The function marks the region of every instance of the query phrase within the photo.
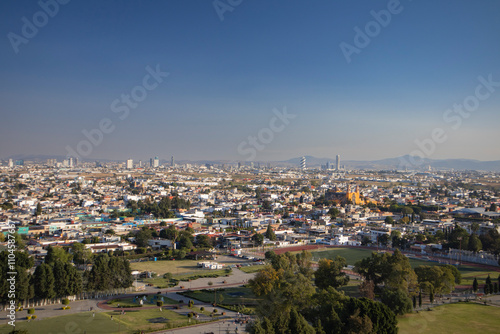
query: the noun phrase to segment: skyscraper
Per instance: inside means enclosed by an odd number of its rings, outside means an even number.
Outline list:
[[[174,156],[171,156],[171,167],[175,167],[175,163]]]
[[[306,170],[306,158],[303,156],[300,161],[300,168],[304,170],[305,168]]]
[[[153,167],[155,168],[159,167],[160,164],[159,159],[158,157],[155,157],[153,161]]]
[[[126,168],[129,169],[133,169],[133,159],[128,159],[126,162]]]
[[[336,166],[335,168],[337,171],[340,170],[340,155],[336,155]]]

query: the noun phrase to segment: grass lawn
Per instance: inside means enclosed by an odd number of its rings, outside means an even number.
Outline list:
[[[470,303],[460,303],[456,304],[452,304],[436,307],[431,311],[423,311],[398,317],[399,334],[420,333],[424,334],[431,333],[453,333],[458,334],[467,333],[498,333],[500,326],[500,308]]]
[[[219,300],[220,293],[223,295],[223,299],[222,304],[227,305],[237,305],[241,304],[250,305],[256,305],[258,300],[258,299],[252,292],[250,288],[242,287],[237,287],[233,288],[228,288],[221,290],[223,291],[217,290],[217,299]],[[214,303],[214,291],[206,292],[208,291],[195,290],[197,291],[188,291],[182,294],[188,298],[196,299],[208,303]]]
[[[179,285],[189,287],[189,279],[194,280],[198,278],[207,277],[218,277],[230,275],[225,269],[215,270],[208,270],[204,269],[206,270],[201,270],[193,272],[185,273],[177,275],[173,275],[173,279],[180,280]],[[167,288],[173,286],[169,280],[165,279],[161,276],[157,276],[159,277],[144,279],[143,281],[146,283],[150,283],[160,288]]]
[[[25,321],[16,321],[16,329],[19,330],[21,329],[28,330],[30,334],[44,333],[48,334],[53,333],[83,333],[83,332],[100,334],[109,333],[118,333],[119,329],[123,330],[126,329],[124,324],[121,324],[121,329],[119,323],[115,321],[111,321],[108,315],[100,313],[96,313],[94,318],[91,312],[84,312],[75,314],[56,317],[40,320],[33,320],[29,322]],[[0,334],[8,333],[12,330],[12,326],[8,325],[4,325],[0,327]],[[125,333],[131,332],[130,330]]]
[[[180,274],[197,271],[204,271],[197,267],[197,263],[201,261],[191,260],[163,260],[161,261],[154,261],[134,262],[130,264],[132,270],[145,271],[152,271],[156,272],[160,276],[167,272],[172,273],[172,275]]]
[[[251,266],[247,266],[241,267],[239,269],[244,272],[247,273],[255,273],[261,271],[266,266],[262,265],[255,265]]]
[[[317,261],[323,258],[331,259],[335,259],[336,256],[340,256],[345,258],[348,265],[354,265],[358,261],[364,258],[371,256],[373,250],[362,249],[358,248],[336,248],[332,249],[317,251],[312,251],[313,261]]]
[[[140,307],[140,305],[138,301],[134,303],[134,298],[118,298],[110,301],[107,304],[112,307],[119,307],[118,304],[122,307]],[[162,296],[164,305],[174,304],[178,304],[178,301]],[[144,305],[145,306],[153,306],[149,302],[152,297],[150,294],[148,297],[147,295],[147,300]]]
[[[188,324],[188,317],[169,310],[160,311],[156,308],[154,309],[136,311],[126,310],[124,316],[117,312],[96,313],[94,318],[91,312],[86,312],[32,321],[16,321],[16,329],[24,329],[28,330],[30,334],[73,333],[84,333],[101,334],[124,333],[131,334],[139,330],[149,331],[150,330],[160,330],[165,328],[182,326]],[[12,326],[3,324],[0,328],[0,334],[8,333],[12,330]],[[165,318],[169,320],[165,323],[153,323],[148,320],[157,318]],[[185,308],[186,314],[192,310]],[[197,323],[193,318],[191,324]],[[113,315],[113,320],[110,319]]]
[[[358,261],[364,258],[371,256],[372,250],[352,248],[336,248],[332,249],[312,252],[313,260],[317,261],[322,258],[334,259],[338,255],[345,258],[349,265],[353,265]],[[479,285],[484,284],[489,273],[493,282],[498,282],[498,278],[500,271],[491,271],[481,268],[468,265],[460,265],[458,268],[462,275],[462,281],[461,285],[472,285],[474,277],[477,277]],[[410,258],[409,261],[412,268],[422,265],[430,266],[441,265],[440,263],[436,262]]]

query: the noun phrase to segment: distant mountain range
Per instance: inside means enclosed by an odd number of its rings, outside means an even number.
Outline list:
[[[467,170],[490,171],[500,172],[500,160],[492,161],[483,161],[468,159],[416,159],[408,155],[400,157],[369,161],[364,161],[350,160],[340,161],[340,165],[348,169],[352,168],[361,169],[397,169],[401,170],[407,168],[421,170],[428,169],[429,165],[433,170]],[[310,167],[316,167],[322,165],[326,165],[329,161],[333,168],[336,159],[326,158],[318,158],[311,156],[306,156],[306,165]],[[285,160],[283,163],[298,166],[300,162],[301,157]]]
[[[407,155],[406,156],[369,161],[353,160],[341,160],[339,164],[347,169],[372,169],[376,170],[391,169],[395,169],[402,170],[406,168],[410,170],[426,170],[430,167],[435,170],[467,170],[490,171],[500,172],[500,160],[492,161],[483,161],[468,159],[413,159]],[[16,160],[22,159],[28,161],[44,161],[48,159],[56,159],[61,162],[66,156],[38,155],[14,155],[6,158]],[[335,163],[335,158],[319,158],[311,156],[305,156],[307,167],[319,167],[328,163],[329,161],[333,169]],[[297,157],[284,161],[257,161],[253,163],[258,164],[267,165],[268,163],[272,166],[289,166],[287,167],[299,166],[301,157]],[[187,160],[180,160],[175,163],[182,164],[188,163],[197,164],[235,164],[239,161],[229,160],[199,160],[195,161]],[[95,161],[108,162],[124,162],[125,160],[92,159]],[[171,160],[161,159],[161,164],[169,164]],[[150,161],[143,160],[144,164]],[[249,162],[241,162],[245,165]]]

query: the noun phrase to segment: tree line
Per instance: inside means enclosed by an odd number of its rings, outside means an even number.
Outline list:
[[[266,253],[266,258],[270,263],[267,268],[259,272],[249,283],[252,290],[257,296],[262,296],[262,300],[257,307],[258,320],[249,327],[249,331],[256,334],[271,333],[382,333],[397,333],[397,323],[395,315],[388,307],[380,302],[365,298],[349,298],[335,289],[348,283],[348,277],[341,271],[346,259],[324,260],[320,261],[319,267],[315,273],[312,268],[310,253],[305,252],[295,255],[289,253],[277,255],[271,251]]]
[[[129,261],[120,257],[114,257],[104,253],[93,257],[87,250],[82,250],[83,245],[79,243],[79,246],[75,246],[75,253],[71,254],[63,248],[49,246],[43,263],[39,264],[31,275],[30,271],[34,265],[33,257],[24,251],[15,251],[15,270],[11,270],[8,264],[8,251],[0,251],[0,299],[4,304],[11,299],[9,295],[9,285],[7,280],[10,276],[9,272],[15,272],[16,285],[15,298],[17,302],[28,302],[33,299],[43,300],[57,298],[64,298],[68,296],[77,295],[83,291],[91,292],[98,291],[105,291],[118,288],[129,288],[133,282]],[[76,265],[82,263],[91,264],[93,268],[89,271],[82,271],[77,269]]]

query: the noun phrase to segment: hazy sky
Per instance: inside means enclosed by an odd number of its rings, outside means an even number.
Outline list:
[[[0,31],[3,37],[0,46],[0,159],[16,154],[66,155],[70,147],[83,158],[146,159],[154,155],[167,160],[172,154],[178,159],[282,160],[304,155],[362,160],[394,157],[420,151],[429,158],[470,158],[482,160],[500,160],[500,2],[496,0],[465,0],[337,1],[252,0],[160,1],[42,0],[43,7],[36,1],[5,0],[0,2]],[[84,134],[85,130],[94,135],[92,144]],[[284,110],[291,116],[280,119]],[[419,148],[416,139],[427,144]]]

